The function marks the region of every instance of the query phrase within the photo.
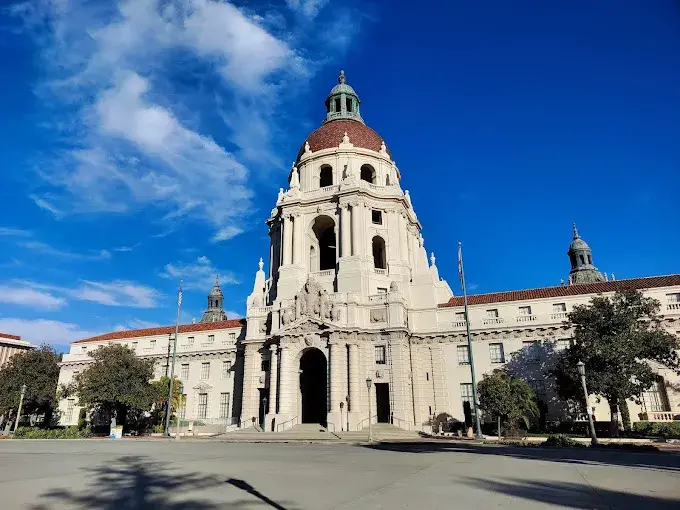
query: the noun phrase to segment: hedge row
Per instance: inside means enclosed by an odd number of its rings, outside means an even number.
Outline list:
[[[88,430],[79,430],[78,427],[72,427],[49,429],[43,429],[32,427],[19,427],[12,437],[18,439],[76,439],[92,437],[92,433]]]
[[[680,438],[680,421],[666,422],[659,422],[641,421],[633,424],[633,433],[644,435],[644,436],[666,438]]]

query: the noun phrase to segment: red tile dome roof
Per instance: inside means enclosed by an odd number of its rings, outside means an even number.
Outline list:
[[[359,121],[342,119],[344,120],[335,120],[327,122],[310,134],[300,148],[297,159],[299,160],[305,150],[305,142],[308,142],[312,151],[316,151],[329,148],[337,147],[342,141],[345,131],[349,138],[349,140],[354,146],[379,152],[383,141],[382,137],[375,131]]]

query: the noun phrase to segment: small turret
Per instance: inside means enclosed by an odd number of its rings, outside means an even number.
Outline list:
[[[567,253],[569,257],[571,266],[569,277],[569,284],[571,285],[587,283],[604,282],[605,278],[597,269],[593,264],[592,255],[592,251],[588,244],[581,238],[575,223],[573,225],[573,239]]]
[[[208,305],[200,320],[201,323],[210,322],[215,322],[227,320],[226,314],[223,310],[223,302],[224,296],[219,284],[219,277],[217,276],[212,289],[208,296]]]

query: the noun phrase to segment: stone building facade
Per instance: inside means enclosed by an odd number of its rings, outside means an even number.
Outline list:
[[[0,368],[8,362],[11,357],[18,354],[37,347],[26,341],[22,341],[20,336],[3,333],[0,332]]]
[[[463,420],[463,402],[472,399],[462,298],[454,296],[447,282],[440,278],[434,253],[428,258],[411,194],[402,188],[402,176],[384,140],[363,122],[359,97],[342,74],[326,99],[326,117],[321,126],[305,139],[289,176],[288,190],[281,189],[267,222],[270,239],[268,274],[261,258],[243,321],[212,321],[222,318],[222,293],[212,289],[202,323],[180,327],[178,367],[189,364],[187,407],[192,419],[205,419],[205,410],[230,426],[257,424],[267,431],[284,431],[303,423],[320,423],[332,430],[359,430],[368,425],[369,408],[374,421],[389,422],[400,428],[418,428],[432,416],[444,412]],[[583,411],[555,400],[554,391],[544,374],[550,352],[567,346],[571,335],[565,325],[566,315],[575,305],[587,303],[594,295],[608,295],[620,289],[635,288],[662,301],[665,327],[680,334],[680,275],[612,281],[593,265],[592,251],[575,228],[568,254],[571,265],[568,283],[555,287],[469,296],[473,352],[478,375],[506,365],[527,379],[547,405],[550,418],[584,419]],[[156,357],[163,367],[174,331],[173,327],[105,335],[74,343],[61,368],[63,382],[88,361],[88,349],[111,341],[131,343],[140,355]],[[680,419],[680,395],[670,388],[680,382],[676,375],[659,370],[659,385],[649,391],[641,405],[631,404],[631,418]],[[211,367],[207,378],[195,377],[207,362],[232,364],[233,378],[222,379]],[[608,405],[592,401],[597,419],[609,419]],[[215,402],[228,392],[231,406],[225,418]],[[63,403],[67,423],[72,423],[75,402]]]

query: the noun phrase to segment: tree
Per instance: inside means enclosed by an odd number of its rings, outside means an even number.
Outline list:
[[[79,404],[87,408],[102,412],[107,416],[115,416],[118,424],[125,424],[127,415],[131,410],[137,413],[151,409],[155,396],[154,387],[149,383],[153,376],[154,361],[138,358],[132,350],[122,345],[102,346],[89,354],[95,361],[81,373],[75,376],[75,382],[72,391],[78,398]]]
[[[20,400],[21,386],[25,383],[26,389],[23,402],[22,413],[26,415],[37,414],[44,415],[44,424],[49,424],[56,402],[56,392],[59,370],[60,355],[51,347],[42,344],[39,348],[30,350],[13,356],[9,361],[0,371],[0,414],[5,414],[12,410],[16,412]]]
[[[659,313],[660,304],[657,300],[643,296],[641,292],[632,289],[616,293],[613,297],[594,297],[588,305],[577,305],[568,316],[569,324],[573,330],[573,345],[562,353],[552,373],[555,377],[558,394],[563,398],[583,402],[583,394],[576,366],[580,360],[585,364],[588,390],[593,394],[604,397],[608,402],[611,413],[611,433],[617,436],[619,403],[631,398],[639,401],[643,392],[651,387],[657,376],[649,362],[654,362],[677,371],[680,367],[677,350],[680,346],[678,340],[671,334],[662,329]]]
[[[501,421],[511,426],[521,421],[528,427],[530,417],[539,415],[539,410],[534,391],[526,381],[512,376],[502,369],[496,369],[490,374],[485,374],[483,378],[479,383],[477,391],[481,409],[498,418],[498,435],[501,436]]]
[[[155,414],[154,423],[159,424],[164,421],[165,416],[170,378],[163,375],[160,379],[152,382],[152,386],[154,395],[153,413]],[[182,394],[183,386],[180,380],[174,377],[173,391],[171,413],[176,412],[183,406],[186,397]]]

